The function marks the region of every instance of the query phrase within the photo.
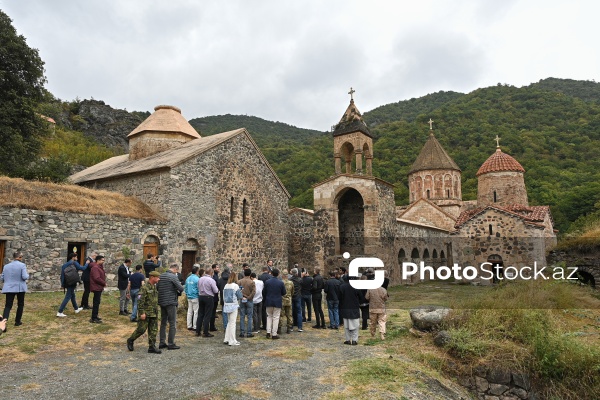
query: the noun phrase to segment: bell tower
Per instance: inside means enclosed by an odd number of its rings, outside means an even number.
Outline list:
[[[372,156],[373,143],[372,136],[358,109],[355,104],[353,97],[355,91],[351,88],[348,93],[351,97],[350,103],[338,124],[332,127],[334,143],[335,175],[343,174],[372,175]]]

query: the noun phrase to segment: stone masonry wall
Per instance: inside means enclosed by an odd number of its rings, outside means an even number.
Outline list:
[[[506,172],[501,172],[481,174],[478,178],[478,196],[477,203],[479,207],[490,205],[506,206],[512,204],[528,205],[527,192],[524,181],[524,176],[522,172],[515,172],[510,171]],[[494,201],[494,192],[496,192],[496,201]]]
[[[307,267],[312,270],[312,267],[317,266],[316,256],[318,243],[315,240],[315,226],[313,214],[299,209],[292,209],[288,215],[289,226],[288,241],[288,262],[291,267],[295,262],[303,267]]]
[[[66,261],[68,256],[67,251],[69,242],[85,242],[88,252],[95,250],[106,257],[105,267],[108,286],[116,286],[116,272],[125,257],[123,253],[123,247],[130,249],[130,257],[136,262],[141,261],[143,247],[141,243],[142,237],[149,233],[162,234],[165,227],[163,223],[149,223],[142,220],[103,215],[96,215],[11,208],[0,208],[0,240],[5,241],[5,256],[2,263],[3,265],[12,260],[13,251],[22,251],[24,255],[23,261],[27,266],[30,277],[28,286],[30,290],[46,290],[59,289],[61,267]]]
[[[534,261],[539,268],[546,265],[545,255],[546,249],[543,227],[537,228],[526,224],[518,218],[495,210],[489,210],[477,216],[461,227],[453,238],[454,260],[464,267],[470,265],[479,268],[482,262],[486,262],[491,255],[498,255],[502,257],[504,268],[512,266],[518,269],[525,267],[534,268]],[[491,283],[486,280],[481,283]]]

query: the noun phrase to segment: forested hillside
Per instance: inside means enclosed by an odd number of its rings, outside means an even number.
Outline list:
[[[408,203],[407,173],[427,139],[429,127],[426,121],[433,118],[436,137],[463,171],[463,196],[465,200],[476,199],[477,180],[475,174],[480,166],[495,150],[495,138],[498,134],[502,149],[517,159],[526,169],[525,178],[531,205],[550,205],[557,228],[564,232],[571,227],[581,229],[590,220],[600,215],[600,85],[596,82],[549,78],[522,88],[501,84],[467,93],[440,92],[375,108],[363,115],[374,135],[374,152],[373,171],[375,175],[394,184],[397,204]],[[100,100],[83,100],[63,101],[56,99],[44,89],[43,63],[37,51],[28,47],[24,38],[17,35],[8,17],[0,11],[0,36],[6,44],[6,57],[0,57],[0,87],[0,153],[4,161],[0,166],[2,174],[43,180],[62,181],[75,167],[88,166],[127,150],[126,135],[148,116],[149,112],[132,112],[114,109]],[[312,186],[333,174],[333,141],[330,133],[300,128],[251,116],[222,115],[191,119],[191,124],[204,136],[239,128],[246,127],[291,194],[290,205],[312,208]],[[339,104],[339,113],[331,118],[340,118],[347,104]],[[47,117],[54,118],[56,125],[47,123]]]

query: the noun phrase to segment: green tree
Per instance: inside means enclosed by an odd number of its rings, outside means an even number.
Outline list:
[[[36,112],[36,107],[43,98],[44,85],[46,81],[44,74],[44,64],[39,55],[37,49],[33,49],[28,46],[24,37],[18,34],[12,25],[12,21],[5,13],[0,10],[0,160],[0,172],[12,176],[24,176],[30,161],[35,161],[41,149],[42,143],[41,139],[48,131],[43,121]]]

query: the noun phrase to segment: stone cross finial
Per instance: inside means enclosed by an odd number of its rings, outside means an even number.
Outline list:
[[[501,147],[499,145],[499,141],[500,139],[498,135],[497,134],[495,139],[497,143],[497,148]]]
[[[432,126],[434,121],[430,118],[430,120],[428,122],[430,126],[430,130],[433,130],[433,127]]]
[[[355,93],[355,89],[354,91],[352,87],[351,87],[349,92],[347,93],[351,95],[351,100],[353,100],[353,94]]]

